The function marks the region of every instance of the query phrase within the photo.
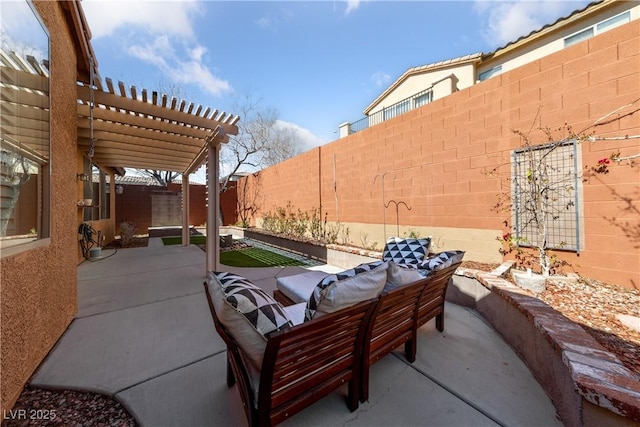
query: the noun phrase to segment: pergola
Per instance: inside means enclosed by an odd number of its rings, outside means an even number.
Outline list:
[[[118,82],[117,87],[107,77],[104,86],[91,60],[89,76],[80,76],[77,85],[77,144],[80,151],[87,155],[94,164],[112,169],[135,168],[177,172],[182,174],[183,212],[182,229],[183,245],[189,245],[189,176],[207,161],[207,182],[209,194],[207,224],[207,270],[215,270],[218,263],[219,239],[218,222],[219,202],[218,167],[220,144],[228,142],[228,136],[237,134],[239,117],[182,101],[142,89],[139,93],[134,85],[127,90],[123,82]],[[0,70],[2,78],[2,127],[3,141],[19,141],[20,154],[35,160],[48,158],[49,134],[49,64],[11,52],[0,51]]]
[[[87,84],[78,83],[78,146],[89,155],[93,162],[102,166],[116,168],[136,168],[178,172],[182,174],[183,213],[182,236],[183,245],[189,245],[189,175],[194,172],[206,161],[207,165],[208,207],[207,218],[207,270],[215,270],[218,264],[219,242],[218,220],[219,210],[219,185],[218,181],[220,144],[228,142],[228,135],[237,135],[239,116],[200,106],[153,92],[149,94],[145,88],[138,93],[136,86],[131,86],[128,91],[123,83],[118,81],[117,90],[111,79],[106,78],[106,88],[94,75],[93,87]]]

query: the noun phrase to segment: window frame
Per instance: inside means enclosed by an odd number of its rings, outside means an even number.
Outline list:
[[[609,30],[625,24],[631,22],[631,12],[628,10],[618,14],[575,32],[563,38],[564,46],[565,48],[576,44],[580,42],[591,38]],[[591,33],[584,37],[579,37],[587,33]]]
[[[500,64],[478,74],[478,80],[480,81],[484,81],[495,76],[496,75],[500,74],[502,71],[502,64]]]
[[[52,104],[51,97],[51,79],[50,66],[47,65],[44,73],[38,75],[46,77],[46,96],[47,102],[45,110],[48,116],[46,126],[48,143],[46,149],[46,162],[41,163],[36,160],[38,171],[36,178],[35,200],[34,205],[28,209],[35,209],[36,224],[36,235],[22,235],[18,234],[0,237],[0,259],[27,251],[47,246],[51,244],[51,226],[52,222],[51,201],[51,185],[52,163],[51,108]],[[37,35],[46,38],[46,43],[40,44],[18,39],[19,43],[23,43],[30,49],[38,50],[46,48],[39,63],[51,64],[51,34],[40,15],[30,0],[23,0],[34,18],[28,17],[29,25],[33,24],[33,28],[37,27],[42,31]],[[10,52],[12,48],[11,35],[7,35],[9,44],[5,45],[3,39],[2,48]],[[21,87],[21,90],[35,94],[44,89],[36,89]],[[26,61],[28,55],[20,53]],[[9,143],[10,135],[6,135],[7,143]],[[7,152],[14,152],[8,148]],[[12,216],[16,214],[14,209]]]

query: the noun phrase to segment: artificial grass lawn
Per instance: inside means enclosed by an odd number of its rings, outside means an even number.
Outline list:
[[[163,237],[162,240],[164,245],[175,245],[182,244],[182,236],[175,236],[173,237]],[[191,235],[190,238],[190,244],[198,245],[202,245],[206,244],[206,236],[202,235]]]
[[[226,251],[220,253],[220,263],[225,265],[239,267],[261,267],[284,266],[300,266],[305,264],[289,257],[258,248],[249,248],[237,251]]]
[[[261,267],[284,266],[300,266],[305,264],[289,257],[266,250],[258,248],[249,248],[237,251],[225,251],[220,253],[220,262],[225,265],[239,267]],[[176,245],[182,243],[182,239],[179,235],[175,237],[162,237],[163,245]],[[196,245],[206,245],[206,236],[200,235],[194,235],[190,237],[190,243]]]

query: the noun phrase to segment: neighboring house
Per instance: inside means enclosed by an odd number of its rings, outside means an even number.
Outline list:
[[[408,69],[370,104],[363,110],[366,117],[353,123],[348,122],[341,124],[339,134],[341,138],[387,120],[495,76],[514,69],[599,34],[640,18],[640,4],[636,1],[613,0],[595,1],[582,9],[575,11],[567,17],[560,19],[487,54],[477,53]]]
[[[12,408],[24,385],[70,323],[77,311],[77,265],[82,260],[78,232],[80,224],[88,223],[109,241],[115,234],[115,192],[107,191],[107,183],[127,167],[177,171],[183,175],[183,197],[189,201],[188,178],[207,158],[211,163],[212,181],[217,182],[219,144],[226,142],[226,135],[236,134],[239,117],[169,98],[165,95],[132,87],[128,89],[120,81],[115,87],[111,80],[102,81],[90,40],[90,32],[79,1],[16,1],[0,1],[3,24],[0,49],[0,86],[2,110],[0,132],[0,271],[0,343],[0,410],[4,413]],[[207,268],[214,269],[217,259],[217,237],[207,243]],[[209,214],[217,218],[217,198],[210,198]],[[218,236],[216,226],[207,235]],[[95,172],[99,176],[95,184],[91,177]]]

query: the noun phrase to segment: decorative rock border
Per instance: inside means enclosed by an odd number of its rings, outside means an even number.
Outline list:
[[[447,294],[447,300],[476,308],[503,337],[526,363],[532,373],[553,401],[564,424],[572,426],[637,426],[640,421],[640,382],[636,374],[625,367],[614,354],[609,352],[580,326],[543,302],[501,277],[511,268],[508,261],[490,273],[478,270],[458,268]]]

